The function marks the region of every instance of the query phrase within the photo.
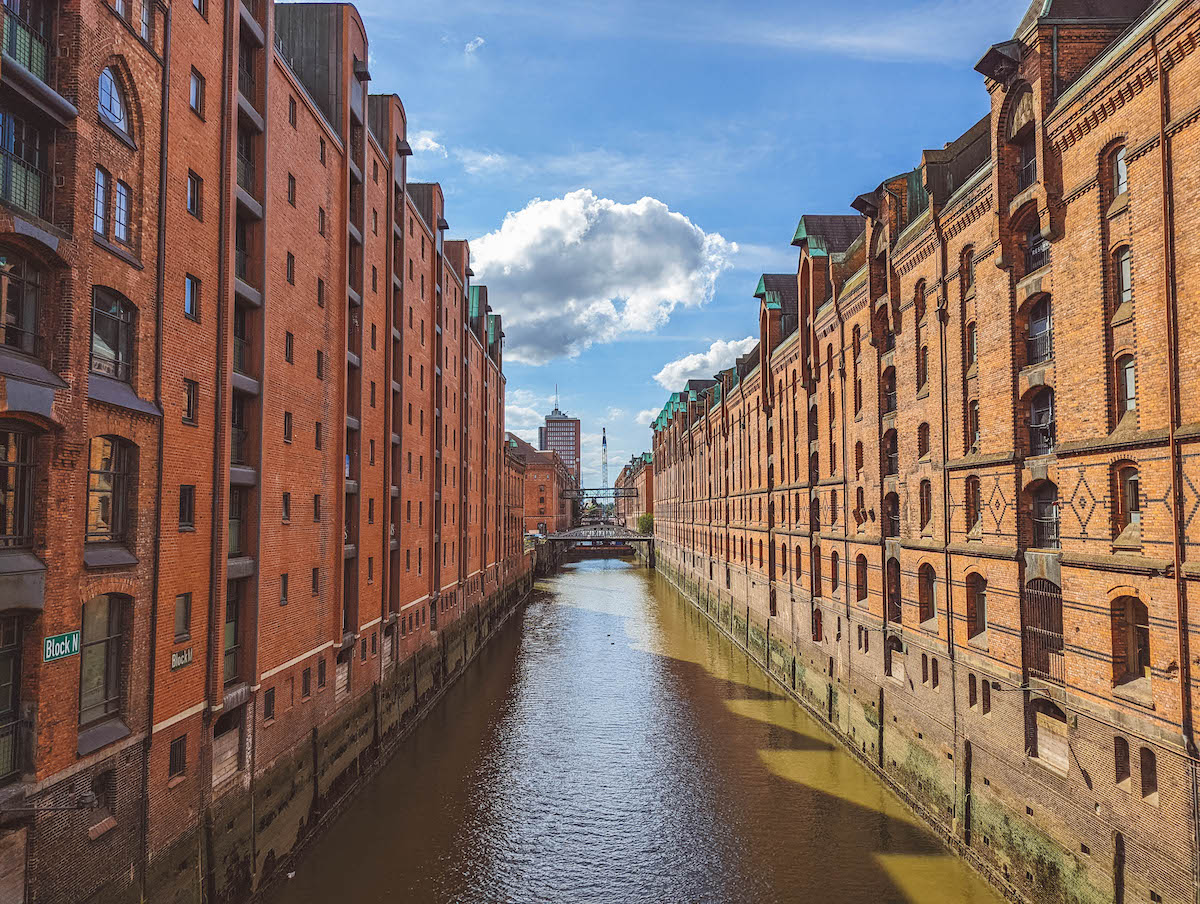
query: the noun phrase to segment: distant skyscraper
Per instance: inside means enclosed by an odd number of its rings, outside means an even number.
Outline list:
[[[539,428],[539,447],[543,450],[551,450],[557,452],[573,475],[578,486],[580,482],[581,472],[581,423],[579,419],[569,417],[558,408],[556,403],[555,409],[545,418],[545,426]]]

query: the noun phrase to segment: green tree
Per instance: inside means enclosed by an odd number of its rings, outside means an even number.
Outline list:
[[[637,524],[637,532],[644,534],[653,534],[653,515],[650,513],[643,513],[638,517]]]

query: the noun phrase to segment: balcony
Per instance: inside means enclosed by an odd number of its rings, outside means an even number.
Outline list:
[[[1053,354],[1052,341],[1052,335],[1049,331],[1038,335],[1029,336],[1026,342],[1027,360],[1029,365],[1034,365],[1050,360]]]
[[[237,184],[247,192],[253,195],[256,189],[256,178],[255,165],[252,157],[239,151],[237,155]]]
[[[28,746],[31,736],[31,725],[27,722],[18,720],[0,727],[0,786],[8,784],[17,779],[26,768],[28,763]]]
[[[1037,424],[1031,424],[1029,429],[1030,433],[1030,456],[1037,456],[1050,454],[1055,449],[1055,426],[1053,421],[1047,423]]]
[[[1059,529],[1059,520],[1056,511],[1052,513],[1042,513],[1035,511],[1032,521],[1032,535],[1033,547],[1039,549],[1056,549],[1060,548]]]
[[[244,466],[250,464],[250,452],[249,431],[243,428],[234,426],[231,430],[231,464]]]
[[[49,219],[50,186],[48,174],[38,166],[5,147],[0,149],[0,199],[33,216],[43,219]],[[0,117],[5,121],[4,125],[9,126],[13,125],[13,118],[0,112]]]
[[[249,367],[250,359],[250,348],[249,343],[246,339],[235,336],[233,340],[233,368],[235,372],[248,376],[252,375]]]
[[[1048,265],[1051,260],[1051,244],[1038,233],[1031,236],[1028,245],[1025,256],[1025,274],[1030,274]]]
[[[3,52],[28,70],[43,82],[48,84],[50,51],[48,42],[31,23],[22,19],[16,11],[5,4],[4,9],[4,21]],[[32,17],[44,12],[43,4],[25,4],[27,11]]]

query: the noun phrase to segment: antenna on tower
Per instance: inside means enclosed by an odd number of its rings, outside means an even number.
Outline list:
[[[559,410],[559,394],[558,385],[556,382],[555,387],[555,411]]]
[[[606,435],[606,428],[602,428],[602,487],[604,491],[603,496],[606,500],[608,496],[607,491],[609,487],[608,474],[607,444]]]

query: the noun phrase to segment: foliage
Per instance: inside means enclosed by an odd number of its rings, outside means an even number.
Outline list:
[[[638,517],[637,524],[637,532],[644,534],[653,534],[653,515],[650,513],[643,513]]]

